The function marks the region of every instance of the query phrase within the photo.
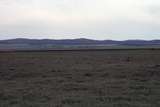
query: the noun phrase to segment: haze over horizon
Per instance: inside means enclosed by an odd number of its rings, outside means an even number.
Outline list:
[[[116,40],[141,39],[147,40],[160,39],[160,0],[0,0],[0,39],[24,38],[39,39],[68,39],[83,38],[103,40],[109,39]]]

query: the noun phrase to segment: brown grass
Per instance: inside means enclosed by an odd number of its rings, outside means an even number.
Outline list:
[[[159,107],[160,105],[160,50],[107,50],[105,51],[67,51],[33,52],[9,52],[0,53],[0,107]]]

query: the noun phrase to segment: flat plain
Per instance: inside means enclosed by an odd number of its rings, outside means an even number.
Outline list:
[[[97,50],[93,51],[89,50],[77,51],[62,51],[28,52],[1,52],[0,55],[0,107],[160,107],[160,50],[143,49],[139,50]]]

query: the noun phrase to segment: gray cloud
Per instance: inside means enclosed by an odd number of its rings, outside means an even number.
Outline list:
[[[157,0],[120,0],[100,0],[102,1],[96,0],[77,0],[75,3],[75,0],[45,0],[47,1],[41,0],[0,0],[0,39],[21,37],[36,38],[77,38],[84,37],[98,39],[160,39],[160,23],[159,19],[160,15],[160,2]]]

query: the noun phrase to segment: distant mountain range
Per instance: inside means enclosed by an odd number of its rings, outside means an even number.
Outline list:
[[[77,47],[75,46],[82,47],[95,47],[100,46],[98,47],[113,46],[160,46],[160,40],[128,40],[123,41],[107,40],[94,40],[82,38],[78,39],[64,39],[60,40],[44,39],[32,39],[18,38],[16,39],[4,40],[0,40],[0,49],[49,49],[63,47]]]
[[[1,40],[0,39],[0,44],[29,44],[33,45],[31,44],[36,45],[48,44],[59,45],[111,45],[115,44],[120,45],[160,45],[160,40],[149,40],[151,41],[147,40],[149,41],[145,40],[127,40],[123,41],[107,40],[95,40],[82,38],[78,39],[64,39],[60,40],[44,39],[29,39],[21,38],[17,38],[17,39]]]

